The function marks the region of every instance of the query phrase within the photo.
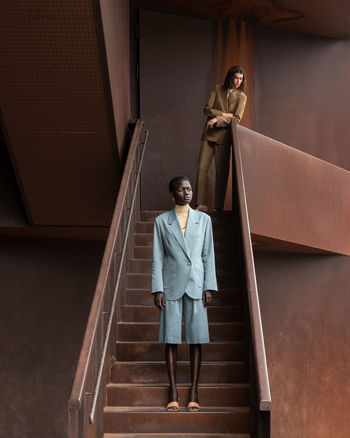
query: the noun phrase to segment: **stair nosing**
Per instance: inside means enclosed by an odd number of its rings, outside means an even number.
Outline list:
[[[122,433],[124,432],[116,433],[111,432],[107,433],[104,433],[103,438],[117,438],[121,437],[134,438],[143,438],[147,437],[152,438],[176,437],[187,438],[185,437],[192,438],[192,437],[199,438],[205,436],[205,437],[214,438],[249,438],[251,437],[249,433],[239,433],[229,432],[227,433],[223,432],[215,433],[211,432],[207,433],[207,432],[180,433],[176,432],[156,433],[144,433],[140,432],[128,433]]]
[[[117,364],[121,364],[124,366],[132,364],[143,365],[164,364],[166,364],[165,360],[148,360],[146,361],[114,361],[113,365]],[[202,360],[200,365],[232,365],[236,365],[238,364],[245,365],[248,364],[244,361],[230,361],[224,360],[216,362],[214,361]],[[177,364],[183,365],[187,365],[190,364],[190,360],[177,360]]]
[[[117,324],[120,325],[134,325],[138,326],[143,325],[157,325],[160,323],[156,321],[118,321]],[[209,325],[213,326],[232,325],[243,326],[245,325],[244,321],[222,321],[224,322],[217,321],[213,322],[209,321]]]
[[[229,292],[227,291],[232,291],[236,290],[239,291],[243,291],[243,287],[234,287],[230,288],[220,288],[219,292],[218,292],[219,294],[224,292],[227,293]],[[141,288],[131,287],[127,287],[126,289],[125,287],[126,292],[129,290],[141,290],[148,291],[149,293],[149,288]],[[134,273],[129,273],[132,274]],[[150,294],[151,296],[151,293]]]
[[[133,382],[127,383],[119,383],[111,382],[106,385],[107,388],[111,387],[116,388],[114,387],[121,388],[157,388],[155,389],[164,388],[169,388],[169,382],[159,382],[131,383]],[[222,382],[224,383],[216,382],[202,382],[198,384],[198,388],[211,389],[226,389],[249,388],[250,384],[246,382],[242,383],[235,383],[227,382],[229,383]],[[191,383],[189,382],[177,382],[177,388],[191,388]]]
[[[177,438],[179,437],[184,438],[199,438],[203,437],[214,438],[249,438],[252,436],[248,433],[239,433],[229,432],[227,433],[223,432],[216,433],[208,432],[178,433],[174,432],[158,433],[141,433],[143,432],[125,433],[122,432],[118,433],[109,432],[107,433],[105,432],[102,438],[147,438],[145,437],[154,438],[174,437]]]
[[[166,410],[163,406],[108,406],[108,405],[104,407],[104,411],[126,413],[124,412],[133,413],[152,413],[156,412],[161,414],[163,413],[167,415],[175,415],[178,413],[186,413],[189,415],[193,415],[192,412],[187,411],[186,407],[181,407],[178,411],[174,412],[170,412]],[[225,413],[248,413],[252,410],[247,406],[206,406],[202,407],[200,411],[196,412],[196,415],[212,414]]]
[[[158,341],[151,341],[153,340],[147,341],[130,341],[116,340],[116,343],[121,344],[151,344],[162,345],[164,344]],[[240,341],[229,340],[225,341],[211,341],[208,345],[210,344],[221,345],[227,344],[232,345],[237,344],[241,345],[247,343],[244,341]],[[189,345],[183,341],[182,343],[177,345]]]
[[[152,309],[156,309],[155,305],[149,304],[135,304],[123,304],[122,303],[121,308],[129,309],[131,308],[136,310],[144,308],[145,309],[151,310]],[[236,303],[238,304],[228,305],[224,304],[220,305],[216,305],[214,306],[212,305],[208,306],[208,309],[214,309],[218,311],[220,309],[222,310],[223,308],[228,309],[232,310],[230,311],[236,310],[243,307],[243,303]],[[220,321],[215,321],[218,322]],[[231,321],[226,321],[229,322]]]

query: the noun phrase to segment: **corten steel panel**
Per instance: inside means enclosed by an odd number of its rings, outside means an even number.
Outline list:
[[[0,419],[1,429],[0,434],[1,438],[34,437],[67,438],[67,404],[82,341],[89,313],[104,249],[104,242],[90,242],[55,239],[28,239],[9,237],[0,237],[0,267],[1,305],[6,311],[1,311],[0,328],[1,339],[0,348],[1,361],[0,380],[2,382]]]
[[[141,10],[140,15],[140,105],[141,115],[150,131],[142,174],[142,209],[160,210],[169,208],[171,204],[168,188],[168,182],[174,175],[184,175],[189,177],[193,186],[195,186],[201,134],[206,119],[202,111],[209,94],[212,63],[213,35],[213,25],[211,21]]]
[[[109,224],[113,210],[120,175],[118,150],[112,117],[112,108],[105,78],[105,68],[98,27],[99,18],[93,0],[41,2],[3,1],[0,22],[2,34],[0,78],[0,93],[3,117],[8,136],[12,160],[15,165],[30,219],[34,225],[82,225],[105,226]]]
[[[270,253],[260,252],[255,254],[255,262],[257,277],[273,406],[271,438],[348,438],[350,429],[350,389],[349,385],[350,375],[350,349],[349,345],[350,331],[349,321],[350,305],[350,258],[345,256],[331,256]]]
[[[350,2],[346,0],[279,0],[276,2],[279,6],[300,11],[303,16],[300,19],[275,23],[274,26],[281,27],[287,29],[309,33],[328,36],[334,38],[350,38]]]
[[[308,33],[327,36],[334,38],[350,38],[350,2],[346,0],[244,0],[237,1],[217,0],[166,0],[138,0],[138,4],[142,7],[160,11],[200,17],[225,17],[237,20],[251,21],[255,23],[265,23],[272,27],[276,27]]]
[[[238,126],[237,131],[241,150],[243,173],[245,185],[251,232],[258,235],[342,254],[350,255],[350,172],[283,144],[243,127]]]
[[[282,142],[344,168],[350,170],[350,104],[350,41],[341,41],[275,30],[256,28],[255,37],[255,117],[254,130]]]
[[[104,38],[105,43],[113,108],[117,139],[120,156],[124,158],[128,144],[129,135],[128,124],[130,117],[130,54],[129,42],[130,38],[129,29],[129,0],[100,0],[100,4]]]
[[[0,227],[11,227],[26,226],[27,222],[23,205],[13,172],[10,160],[7,153],[0,131]]]

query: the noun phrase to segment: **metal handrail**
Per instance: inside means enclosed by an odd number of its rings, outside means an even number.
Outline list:
[[[262,411],[271,411],[271,396],[266,355],[260,308],[257,283],[255,269],[248,212],[246,195],[242,165],[241,153],[237,130],[237,124],[234,120],[231,125],[232,131],[234,162],[236,173],[236,179],[238,195],[238,200],[240,209],[243,246],[247,280],[248,295],[251,319],[251,323],[254,355],[256,364],[259,398],[259,409]]]
[[[141,156],[135,184],[135,188],[130,207],[129,216],[124,239],[119,266],[116,283],[114,290],[113,295],[105,337],[100,362],[96,383],[93,394],[93,398],[89,418],[90,424],[94,424],[94,419],[98,395],[102,377],[105,358],[108,346],[109,339],[115,311],[115,307],[120,280],[122,272],[122,268],[125,256],[132,216],[137,192],[137,188],[140,176],[145,149],[144,147]],[[147,129],[144,141],[144,145],[147,143],[149,132]]]
[[[142,119],[138,119],[135,126],[122,179],[119,190],[109,234],[107,241],[93,300],[75,375],[70,398],[68,404],[68,434],[70,438],[82,438],[85,428],[85,395],[95,395],[90,389],[94,387],[96,380],[96,372],[95,368],[96,360],[95,354],[101,352],[101,347],[95,348],[99,341],[99,335],[104,314],[105,316],[104,307],[107,300],[109,301],[109,288],[110,280],[116,276],[113,271],[115,255],[120,255],[120,250],[116,251],[117,242],[124,232],[123,221],[127,210],[131,217],[134,214],[125,206],[130,196],[129,186],[134,184],[133,177],[136,173],[133,169],[134,165],[140,158],[139,146],[143,145],[143,150],[145,150],[148,134],[147,130],[142,144],[141,137],[142,128],[144,123]],[[141,170],[141,161],[138,166]],[[114,279],[112,287],[114,287],[115,281]],[[119,266],[123,266],[122,262]]]

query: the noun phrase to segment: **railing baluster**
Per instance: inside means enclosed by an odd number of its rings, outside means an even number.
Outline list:
[[[102,419],[104,396],[103,374],[115,352],[115,330],[111,333],[112,327],[116,327],[116,307],[118,294],[120,287],[124,287],[125,268],[128,258],[127,245],[130,240],[129,232],[137,214],[134,214],[135,202],[138,198],[139,190],[140,173],[148,135],[148,131],[144,131],[145,137],[141,144],[140,137],[142,132],[143,120],[137,120],[118,196],[99,276],[77,368],[73,385],[71,397],[69,401],[69,423],[68,438],[96,437],[102,435]],[[94,417],[97,410],[100,413],[96,422]],[[90,414],[85,416],[86,410],[90,410]],[[136,211],[140,208],[137,204]]]

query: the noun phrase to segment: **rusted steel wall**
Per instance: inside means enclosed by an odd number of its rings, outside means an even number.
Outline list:
[[[332,252],[350,255],[350,172],[252,131],[242,127],[238,126],[238,136],[241,149],[243,170],[246,192],[251,232],[257,235]]]
[[[129,0],[100,0],[100,4],[104,41],[106,52],[107,63],[114,118],[119,151],[122,158],[125,158],[129,141],[128,130],[128,124],[130,117],[130,56],[129,5]]]
[[[254,40],[255,58],[255,121],[252,128],[256,131],[344,168],[350,169],[350,131],[349,127],[350,113],[350,40],[343,41],[294,33],[266,29],[257,27]]]
[[[350,393],[349,389],[350,369],[348,365],[350,358],[349,338],[350,334],[349,324],[350,300],[349,286],[350,282],[350,258],[346,256],[336,256],[289,254],[260,252],[255,254],[255,261],[272,398],[272,438],[327,438],[333,436],[339,438],[348,438],[350,427],[349,411],[350,407]]]
[[[347,172],[298,151],[303,151],[346,169],[350,169],[349,99],[350,95],[350,41],[340,41],[273,30],[257,28],[255,34],[255,82],[256,98],[254,130],[287,144],[296,149],[274,144],[268,145],[262,137],[253,149],[249,145],[243,150],[249,209],[252,229],[262,234],[273,234],[277,237],[270,246],[277,250],[287,246],[283,238],[349,254],[349,231],[347,227],[349,196],[349,180]],[[271,438],[293,438],[298,437],[327,438],[331,436],[347,438],[350,430],[348,412],[350,405],[347,364],[350,359],[348,317],[350,309],[349,271],[350,259],[346,256],[274,253],[260,251],[255,253],[255,261],[273,405]],[[295,252],[306,250],[300,243],[292,248]]]

